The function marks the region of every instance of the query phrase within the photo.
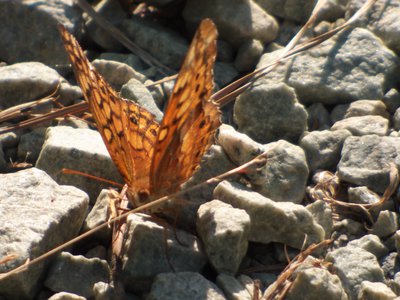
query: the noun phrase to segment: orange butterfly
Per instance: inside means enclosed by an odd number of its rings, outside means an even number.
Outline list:
[[[198,167],[203,155],[211,145],[216,130],[220,125],[220,112],[217,106],[210,99],[213,88],[213,67],[216,55],[216,43],[217,31],[212,21],[208,19],[202,21],[191,44],[178,76],[161,124],[156,121],[154,115],[135,103],[120,97],[94,68],[87,59],[75,38],[61,25],[59,29],[78,82],[88,103],[99,131],[114,162],[118,168],[128,186],[128,197],[135,208],[150,201],[150,197],[155,198],[176,192],[182,183],[189,179]]]

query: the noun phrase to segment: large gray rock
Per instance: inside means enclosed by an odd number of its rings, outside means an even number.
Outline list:
[[[302,147],[305,152],[307,159],[308,166],[311,172],[313,172],[319,169],[326,170],[330,170],[335,169],[340,159],[340,156],[344,141],[351,133],[347,130],[341,130],[331,131],[325,130],[323,131],[314,131],[310,132],[303,137],[300,142],[300,147]]]
[[[277,36],[278,30],[278,25],[276,20],[254,2],[249,0],[221,0],[217,1],[209,0],[204,1],[188,0],[183,11],[183,16],[189,27],[194,28],[204,18],[211,18],[217,26],[220,38],[236,46],[250,39],[257,39],[264,43],[270,42]]]
[[[296,90],[296,94],[302,103],[313,103],[318,102],[329,105],[352,102],[361,99],[382,99],[387,87],[397,81],[396,77],[399,60],[393,52],[384,46],[381,40],[369,31],[361,28],[356,28],[346,31],[314,48],[304,52],[266,76],[266,78],[275,82],[279,80],[285,82]],[[262,58],[257,67],[259,68],[270,62],[277,54],[266,53]]]
[[[32,168],[15,173],[0,175],[0,195],[0,226],[2,233],[0,237],[0,259],[7,255],[14,254],[18,257],[5,264],[0,264],[0,273],[8,271],[25,263],[27,259],[31,260],[73,238],[79,231],[87,211],[88,203],[88,198],[86,194],[74,187],[68,186],[60,186],[44,172],[36,168]],[[32,266],[27,270],[0,281],[0,294],[11,299],[32,299],[42,283],[44,272],[50,261],[46,261]],[[21,217],[16,217],[16,213]]]
[[[352,135],[358,136],[375,134],[380,136],[384,136],[388,134],[389,130],[389,120],[380,116],[366,115],[368,116],[363,116],[351,117],[338,121],[330,128],[334,131],[337,130],[346,130],[350,131]]]
[[[0,109],[4,109],[23,103],[40,99],[51,94],[56,90],[58,85],[61,83],[59,92],[60,98],[64,104],[70,104],[71,100],[77,99],[82,95],[79,89],[73,87],[66,82],[64,78],[59,75],[55,70],[50,68],[39,62],[25,62],[2,67],[0,67]]]
[[[161,273],[176,272],[198,272],[202,269],[206,262],[206,257],[201,248],[200,243],[196,237],[188,233],[181,230],[174,230],[171,228],[165,228],[153,221],[150,216],[141,214],[130,214],[127,219],[127,229],[126,233],[127,239],[123,245],[122,270],[121,277],[125,285],[126,290],[134,292],[148,290],[155,276]]]
[[[330,273],[329,271],[321,268],[306,268],[308,269],[298,271],[290,289],[285,298],[288,300],[295,300],[299,299],[301,294],[302,299],[313,300],[317,300],[321,299],[328,300],[347,300],[348,297],[342,286],[341,282],[338,276]]]
[[[339,179],[345,181],[358,185],[367,186],[376,192],[383,193],[389,184],[389,177],[390,169],[388,164],[392,162],[400,167],[400,138],[392,137],[380,137],[376,135],[368,135],[359,137],[352,136],[347,138],[343,146],[342,155],[341,159],[338,165],[338,175]]]
[[[93,204],[101,190],[109,187],[109,185],[80,175],[65,174],[60,171],[64,168],[80,171],[95,176],[119,182],[123,181],[109,154],[99,133],[93,130],[87,129],[76,129],[64,126],[50,127],[47,132],[46,139],[36,164],[36,167],[46,171],[50,176],[60,184],[73,185],[80,188],[88,193]]]
[[[38,1],[34,0],[22,1],[7,0],[0,2],[0,57],[8,63],[12,63],[26,61],[37,61],[52,65],[66,63],[67,59],[64,48],[59,35],[58,28],[58,23],[62,23],[72,32],[77,33],[82,26],[83,21],[81,9],[72,1],[60,0]]]
[[[361,288],[361,284],[363,281],[380,282],[384,282],[384,275],[375,256],[371,253],[357,247],[347,246],[348,247],[343,247],[328,253],[325,261],[332,262],[335,269],[350,299],[357,299],[357,296]]]
[[[214,192],[215,198],[227,203],[236,208],[244,209],[249,214],[251,222],[249,237],[249,241],[264,243],[277,242],[285,244],[298,249],[302,248],[305,238],[307,245],[323,241],[325,233],[322,227],[315,222],[310,212],[304,206],[286,202],[275,202],[237,183],[233,183],[226,181],[222,181],[217,187]]]
[[[250,219],[248,214],[244,210],[234,208],[230,205],[217,200],[214,200],[201,205],[198,211],[197,224],[197,231],[204,244],[205,251],[212,265],[217,272],[234,275],[237,272],[243,258],[247,251],[248,245],[248,238],[250,226]]]
[[[400,13],[400,9],[399,2],[396,0],[392,1],[378,0],[372,7],[368,13],[360,18],[357,23],[358,26],[364,26],[381,38],[386,45],[398,53],[400,52],[400,22],[398,17]],[[362,0],[350,0],[347,5],[346,10],[346,19],[350,18],[365,2]]]
[[[249,179],[253,189],[263,195],[275,201],[287,201],[296,203],[300,203],[304,198],[307,179],[309,173],[304,152],[301,148],[283,140],[265,145],[261,145],[255,142],[245,135],[237,132],[230,126],[224,125],[220,127],[218,141],[232,161],[238,165],[241,165],[248,162],[260,153],[267,152],[267,161],[265,166],[259,166],[257,172],[251,171],[245,174]]]
[[[88,259],[82,256],[74,256],[67,252],[62,252],[52,264],[44,284],[46,287],[55,292],[62,292],[64,291],[72,293],[88,298],[94,296],[93,288],[95,283],[100,281],[104,282],[108,282],[110,273],[110,270],[106,261],[95,258]]]
[[[125,34],[136,44],[144,50],[148,51],[152,55],[162,63],[171,68],[175,69],[179,69],[188,48],[188,42],[183,37],[179,36],[176,32],[169,30],[162,26],[156,23],[140,17],[136,16],[124,20],[121,25]]]
[[[259,81],[239,96],[234,105],[234,119],[238,126],[238,130],[248,135],[253,139],[261,143],[266,143],[275,141],[280,139],[284,139],[290,142],[297,142],[299,138],[307,128],[307,113],[304,107],[298,101],[294,90],[285,84],[272,84],[267,82]]]

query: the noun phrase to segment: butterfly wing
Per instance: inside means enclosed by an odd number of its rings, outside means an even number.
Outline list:
[[[113,160],[135,198],[139,193],[149,193],[149,176],[151,159],[159,129],[159,125],[155,120],[153,115],[133,102],[121,98],[92,66],[86,57],[76,39],[66,30],[64,26],[60,25],[59,30],[65,46],[69,58],[72,63],[76,78],[82,90],[98,129]]]
[[[212,21],[207,19],[202,21],[191,44],[178,76],[159,130],[152,161],[150,174],[151,194],[163,195],[177,191],[182,183],[190,177],[198,166],[204,153],[210,147],[215,131],[220,125],[220,112],[218,108],[210,99],[213,88],[213,67],[216,55],[216,45],[217,31]]]

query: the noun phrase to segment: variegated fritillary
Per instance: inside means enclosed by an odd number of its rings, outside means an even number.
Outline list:
[[[197,168],[203,155],[211,145],[214,134],[220,123],[220,112],[218,108],[210,99],[213,87],[213,66],[216,54],[216,40],[217,32],[215,26],[211,20],[207,19],[202,21],[190,46],[180,71],[161,124],[156,121],[154,115],[132,102],[121,98],[92,66],[84,54],[77,41],[64,27],[60,25],[60,32],[78,82],[88,103],[99,131],[113,160],[128,186],[128,197],[135,207],[150,200],[149,195],[153,198],[166,195],[177,191],[182,183],[190,177]]]

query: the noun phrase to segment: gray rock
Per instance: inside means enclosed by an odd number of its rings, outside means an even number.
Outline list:
[[[376,204],[381,200],[381,197],[363,185],[358,187],[349,187],[348,192],[348,201],[352,203],[365,204],[374,204],[374,206],[368,210],[374,219],[377,219],[380,212],[384,210],[389,210],[394,211],[395,209],[393,201],[386,201],[380,204]]]
[[[385,94],[382,100],[384,102],[389,113],[392,114],[400,107],[400,94],[397,89],[393,88],[392,88]]]
[[[44,142],[47,128],[45,127],[39,127],[21,136],[20,142],[18,145],[18,157],[20,161],[24,161],[28,162],[35,163],[38,158]]]
[[[358,299],[367,300],[392,300],[397,299],[397,297],[395,293],[385,284],[381,282],[362,281],[358,294]]]
[[[86,298],[72,293],[62,292],[52,295],[49,299],[48,297],[48,300],[86,300]]]
[[[389,254],[385,256],[380,260],[380,264],[382,269],[384,273],[385,278],[394,278],[396,272],[399,271],[398,258],[397,252],[390,252]]]
[[[224,300],[226,299],[221,291],[211,282],[206,279],[201,275],[197,273],[187,272],[180,272],[176,273],[166,273],[157,275],[152,285],[151,290],[145,300],[184,300],[188,299],[197,300],[202,300],[206,299],[215,300]]]
[[[322,103],[314,103],[307,108],[308,120],[308,129],[309,131],[320,130],[330,129],[332,123],[330,115],[328,111]]]
[[[199,2],[195,0],[188,0],[183,11],[183,16],[189,27],[194,28],[204,18],[210,18],[214,21],[218,28],[220,38],[230,43],[236,47],[245,41],[251,39],[257,39],[264,43],[270,42],[277,36],[278,30],[278,25],[275,19],[271,16],[254,2],[246,0],[237,0],[234,2],[227,0],[216,1],[210,0]]]
[[[51,177],[61,184],[72,185],[76,186],[89,193],[92,204],[102,189],[109,187],[109,184],[104,183],[78,175],[65,174],[60,171],[64,168],[80,171],[95,176],[119,182],[124,182],[111,159],[99,133],[93,130],[85,129],[74,129],[70,127],[61,126],[48,129],[45,142],[36,164],[36,167],[46,171]]]
[[[400,294],[400,272],[397,272],[394,277],[394,278],[392,282],[392,289],[397,295]]]
[[[267,164],[259,170],[255,176],[250,176],[253,189],[265,196],[275,201],[284,202],[286,201],[295,203],[299,203],[304,199],[306,185],[309,172],[304,152],[301,148],[282,140],[277,142],[266,145],[265,150],[267,153]]]
[[[367,15],[363,15],[357,22],[357,26],[364,26],[381,38],[388,47],[399,53],[400,51],[400,44],[399,40],[400,34],[399,25],[400,27],[398,16],[400,13],[400,9],[398,1],[387,1],[381,0],[376,2],[370,10]],[[346,19],[350,18],[356,10],[358,10],[364,2],[361,0],[352,0],[347,4],[346,13]]]
[[[353,135],[357,136],[370,135],[375,134],[381,136],[386,136],[389,132],[389,120],[380,116],[375,116],[369,115],[367,116],[351,117],[344,119],[333,124],[330,130],[346,130],[350,131]]]
[[[241,262],[247,251],[248,245],[248,238],[250,226],[250,219],[245,210],[233,208],[232,206],[217,200],[213,200],[204,204],[199,208],[197,216],[197,231],[204,244],[205,251],[212,265],[217,272],[234,275],[237,272]]]
[[[340,160],[340,156],[344,141],[349,136],[352,134],[347,130],[341,130],[331,131],[325,130],[323,131],[316,131],[310,132],[303,137],[300,141],[300,147],[302,147],[306,155],[307,159],[308,166],[311,172],[314,172],[319,169],[326,170],[330,170],[335,169],[337,165]]]
[[[292,142],[297,142],[302,133],[307,129],[307,113],[303,106],[298,101],[294,89],[291,88],[284,84],[272,84],[267,82],[259,81],[239,96],[234,105],[234,119],[238,126],[238,130],[248,135],[255,140],[261,143],[266,143],[282,139]]]
[[[306,183],[308,176],[308,168],[306,162],[304,151],[299,147],[291,144],[283,140],[263,146],[255,142],[245,135],[236,132],[231,126],[224,125],[220,127],[218,141],[232,161],[239,165],[246,163],[259,154],[264,152],[268,153],[266,165],[261,167],[255,172],[249,172],[246,174],[250,181],[254,190],[275,201],[286,201],[299,203],[304,199]]]
[[[100,245],[98,245],[93,248],[92,248],[85,253],[85,257],[90,259],[91,258],[97,258],[105,260],[107,259],[107,250],[104,246]],[[110,240],[111,239],[108,239],[108,243]]]
[[[375,255],[378,259],[382,257],[388,253],[388,249],[386,247],[381,241],[377,235],[372,234],[368,234],[360,238],[349,242],[347,246],[352,246],[361,248]]]
[[[277,38],[275,39],[273,43],[269,44],[267,47],[267,51],[264,52],[272,52],[288,44],[290,41],[300,29],[301,27],[299,23],[295,22],[286,19],[282,21],[284,22],[280,22],[279,34]]]
[[[332,233],[333,229],[332,210],[330,206],[326,202],[321,200],[318,200],[314,202],[306,206],[306,207],[311,213],[315,221],[320,225],[321,225],[325,232],[325,239],[329,239]]]
[[[356,28],[352,30],[348,30],[312,49],[304,52],[266,76],[267,79],[285,81],[290,86],[294,88],[299,99],[303,103],[313,103],[318,102],[329,105],[351,102],[360,99],[382,99],[385,89],[397,80],[395,76],[399,64],[399,60],[394,53],[383,45],[381,40],[367,30],[360,28]],[[264,66],[271,60],[271,54],[263,55],[257,68]]]
[[[234,56],[234,50],[232,46],[227,42],[220,39],[218,40],[217,41],[217,57],[218,61],[223,62],[229,62],[227,63],[233,62]]]
[[[141,73],[144,69],[145,71],[146,66],[140,59],[139,57],[133,54],[129,53],[122,53],[104,52],[106,53],[102,53],[96,58],[100,60],[114,61],[122,63],[127,65],[135,70]]]
[[[324,2],[324,4],[318,14],[318,19],[323,20],[334,21],[340,18],[343,18],[345,14],[346,9],[346,5],[348,1],[349,0],[329,0]]]
[[[346,118],[364,116],[371,115],[380,116],[386,119],[389,119],[389,114],[387,110],[386,106],[384,102],[379,100],[359,100],[353,102],[349,104],[337,105],[332,112],[332,115],[335,122],[342,119]],[[340,109],[341,106],[345,109]],[[342,115],[343,110],[344,114]]]
[[[235,60],[234,65],[237,70],[241,72],[244,72],[253,70],[258,62],[263,52],[264,48],[263,44],[258,40],[252,39],[243,43],[238,50]]]
[[[105,79],[112,87],[119,91],[123,85],[133,78],[143,83],[146,81],[146,77],[129,66],[127,64],[115,61],[112,61],[96,59],[92,63],[96,69]]]
[[[106,261],[95,258],[89,259],[82,256],[74,256],[67,252],[62,252],[51,265],[46,279],[44,283],[46,287],[55,292],[60,292],[64,291],[76,294],[88,298],[94,296],[93,289],[94,284],[100,281],[108,282],[110,271]]]
[[[378,237],[383,238],[388,236],[396,232],[397,231],[399,226],[397,213],[386,210],[385,211],[381,211],[378,216],[378,218],[374,224],[373,224],[371,232],[372,234],[376,234]]]
[[[214,66],[214,80],[217,85],[222,87],[228,84],[234,80],[239,74],[238,72],[233,65],[234,64],[223,62],[216,62]]]
[[[251,225],[249,236],[249,241],[264,243],[277,242],[285,244],[298,249],[302,248],[304,241],[307,235],[306,245],[323,241],[325,233],[322,227],[315,222],[310,212],[301,205],[294,204],[289,202],[275,202],[237,183],[233,183],[226,181],[222,181],[217,187],[214,192],[215,198],[232,205],[233,207],[243,209],[250,215]]]
[[[155,115],[156,120],[161,123],[163,117],[163,113],[161,111],[157,106],[149,90],[146,88],[144,84],[137,80],[133,78],[123,85],[120,92],[121,97],[132,100],[139,104],[139,105]]]
[[[9,132],[2,134],[0,134],[0,142],[1,148],[5,148],[4,149],[8,148],[12,148],[17,146],[20,140],[20,136],[22,135],[22,132],[18,130],[10,132]],[[9,125],[11,124],[2,123],[2,125]]]
[[[52,94],[56,89],[60,82],[64,83],[63,88],[68,89],[70,88],[69,84],[54,70],[38,62],[26,62],[3,67],[0,67],[0,97],[1,101],[0,108],[4,109],[23,103],[39,99],[45,96]]]
[[[344,288],[350,299],[357,299],[358,294],[361,289],[361,283],[366,280],[374,282],[384,282],[384,277],[383,272],[375,256],[369,252],[357,247],[347,246],[349,247],[343,247],[328,253],[326,257],[326,262],[332,262],[337,274],[342,282]]]
[[[95,300],[111,300],[116,299],[116,295],[114,291],[114,287],[110,284],[105,282],[98,282],[94,284],[93,289]],[[135,299],[131,299],[129,300],[133,300]]]
[[[162,63],[174,69],[179,69],[188,48],[188,42],[176,33],[154,22],[135,16],[128,19],[126,19],[122,22],[121,27],[126,35],[135,43],[144,50],[147,51]]]
[[[7,162],[6,162],[3,150],[1,146],[1,143],[0,145],[0,170],[1,174],[3,171],[4,173],[7,168]]]
[[[309,1],[301,0],[303,1],[289,0],[284,1],[274,0],[255,0],[261,7],[272,14],[288,20],[299,22],[305,22],[310,15],[314,6],[314,1]]]
[[[334,223],[334,227],[333,230],[335,231],[333,237],[332,235],[332,239],[336,239],[337,236],[343,234],[346,236],[346,245],[348,241],[348,240],[352,240],[356,239],[360,237],[366,233],[365,227],[362,223],[355,221],[351,219],[344,219],[342,220]]]
[[[82,228],[82,232],[86,232],[108,221],[110,216],[110,208],[111,202],[116,200],[118,196],[118,193],[114,191],[107,189],[103,189],[100,193],[94,205],[84,221]],[[94,233],[90,238],[103,242],[103,244],[107,244],[111,238],[112,227],[106,227],[99,231]]]
[[[316,267],[298,271],[292,285],[285,298],[288,300],[302,299],[315,300],[323,299],[328,300],[347,300],[348,297],[342,286],[341,282],[338,276],[330,273],[329,271],[321,268],[314,268]]]
[[[383,193],[389,184],[389,174],[390,170],[388,164],[393,161],[398,167],[400,164],[398,154],[400,151],[400,138],[392,137],[380,137],[376,135],[365,135],[367,136],[355,137],[351,136],[346,139],[342,151],[342,156],[338,166],[338,179],[362,186],[366,186],[376,192]]]
[[[114,37],[110,35],[108,31],[102,28],[90,17],[85,24],[88,33],[93,40],[104,49],[108,51],[120,51],[124,49],[123,45]],[[128,17],[127,13],[123,9],[118,1],[113,1],[106,0],[98,2],[94,9],[94,10],[112,24],[117,27],[121,24],[124,19]]]
[[[400,129],[400,108],[396,110],[393,116],[393,127],[394,129],[399,131]]]
[[[228,157],[222,148],[217,145],[213,145],[203,157],[199,168],[187,182],[182,185],[182,190],[185,190],[199,184],[197,188],[191,191],[186,192],[182,197],[185,201],[184,205],[179,205],[171,215],[172,218],[177,218],[178,226],[182,228],[195,228],[196,217],[199,206],[213,199],[213,191],[217,184],[217,183],[202,184],[207,180],[224,173],[236,167]],[[177,216],[177,211],[179,215]]]
[[[198,272],[202,269],[206,262],[206,257],[200,248],[200,244],[197,238],[190,234],[180,230],[175,230],[175,232],[170,228],[165,228],[154,222],[150,216],[141,214],[131,214],[127,219],[127,229],[126,233],[127,239],[123,245],[122,270],[121,277],[125,285],[126,291],[145,291],[149,289],[152,281],[157,274],[171,272]]]
[[[0,257],[16,253],[17,258],[5,264],[0,264],[0,274],[25,263],[27,259],[31,260],[65,242],[77,235],[84,219],[88,205],[88,198],[85,193],[71,186],[60,186],[55,182],[44,172],[34,168],[0,176],[0,183],[1,187],[0,194],[0,221],[2,234],[0,236]],[[32,266],[27,270],[0,281],[0,294],[10,299],[29,299],[36,294],[42,282],[43,275],[50,261],[46,260],[42,263]],[[16,217],[16,212],[23,217]]]
[[[78,29],[82,28],[82,12],[78,6],[68,1],[53,0],[45,1],[19,1],[8,0],[0,2],[0,56],[5,62],[12,63],[26,61],[37,61],[42,62],[48,65],[53,65],[68,62],[63,45],[61,41],[57,27],[58,23],[62,23],[72,32],[76,34]]]
[[[218,286],[224,293],[229,300],[250,300],[254,299],[251,293],[250,294],[251,290],[248,290],[239,280],[234,277],[230,275],[224,274],[219,274],[217,277],[216,282]],[[249,279],[252,281],[250,277]],[[241,275],[244,276],[246,275]]]
[[[397,251],[399,254],[400,256],[400,232],[399,230],[394,234],[395,242],[395,246],[397,250]]]

